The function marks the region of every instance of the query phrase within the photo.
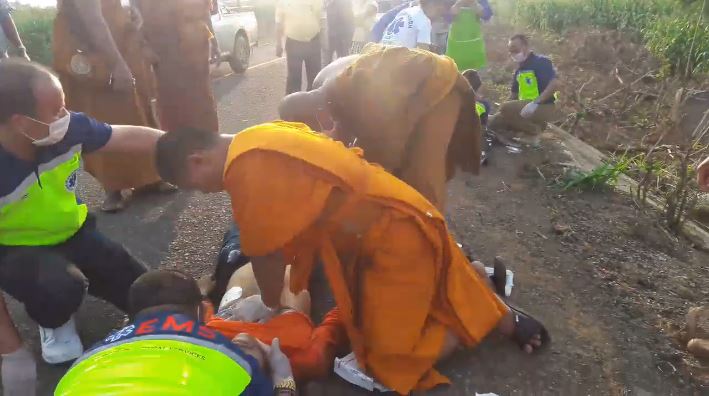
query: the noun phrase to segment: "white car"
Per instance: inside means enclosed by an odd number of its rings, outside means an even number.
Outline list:
[[[258,44],[258,26],[253,7],[240,4],[245,0],[232,0],[221,2],[217,0],[213,0],[214,7],[212,10],[212,21],[217,41],[222,52],[221,59],[228,62],[235,73],[244,73],[248,68],[252,48]]]

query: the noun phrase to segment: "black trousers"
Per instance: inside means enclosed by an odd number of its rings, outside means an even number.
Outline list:
[[[338,58],[344,57],[349,55],[352,47],[352,35],[344,33],[333,33],[328,35],[328,49],[325,61],[328,64]]]
[[[306,42],[286,38],[285,46],[287,67],[286,94],[297,92],[302,90],[302,83],[303,65],[305,65],[305,70],[307,78],[307,89],[309,92],[312,88],[313,82],[322,67],[321,46],[320,36],[318,35],[311,40]]]
[[[135,279],[147,271],[147,267],[131,256],[123,246],[108,239],[97,230],[94,216],[89,216],[80,230],[66,242],[53,246],[0,246],[0,288],[24,304],[27,314],[41,326],[47,328],[56,328],[67,322],[78,309],[83,300],[87,289],[90,294],[105,300],[125,311],[127,307],[128,290]]]

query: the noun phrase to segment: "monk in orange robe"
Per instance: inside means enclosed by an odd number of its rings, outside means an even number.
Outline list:
[[[142,31],[147,42],[156,55],[154,67],[157,89],[159,115],[161,128],[168,131],[186,127],[193,127],[205,129],[218,133],[218,121],[215,101],[212,90],[209,67],[211,42],[211,57],[216,57],[219,51],[211,23],[211,10],[212,2],[208,0],[174,0],[166,1],[144,0],[132,0],[142,16]]]
[[[457,168],[476,174],[480,168],[481,126],[475,108],[474,92],[452,59],[418,49],[392,48],[370,43],[363,51],[362,55],[345,57],[324,68],[315,79],[315,88],[312,92],[291,94],[284,98],[279,108],[280,117],[285,120],[303,122],[311,127],[347,144],[361,147],[367,160],[378,164],[416,189],[444,213],[447,194],[446,184],[454,175]]]
[[[364,160],[360,149],[349,149],[339,142],[313,132],[303,124],[277,122],[252,127],[232,136],[190,129],[163,135],[157,144],[156,161],[161,176],[183,188],[211,192],[225,191],[230,195],[234,219],[240,228],[243,253],[250,257],[263,302],[271,309],[279,310],[286,264],[292,264],[290,286],[294,292],[306,289],[315,262],[321,260],[358,364],[384,385],[402,394],[448,382],[433,368],[435,363],[458,345],[473,347],[496,328],[511,337],[528,353],[546,343],[548,336],[542,325],[530,317],[505,305],[472,267],[449,233],[443,215],[417,191],[381,168]]]
[[[157,127],[151,107],[155,94],[149,49],[144,42],[130,10],[122,7],[121,0],[58,0],[53,42],[54,68],[60,79],[66,95],[66,107],[73,111],[83,112],[96,119],[111,124]],[[124,188],[145,186],[159,182],[154,165],[150,160],[139,155],[122,154],[118,156],[96,155],[85,156],[85,168],[99,180],[105,181],[107,196],[102,208],[107,211],[121,210],[125,204],[120,191]]]

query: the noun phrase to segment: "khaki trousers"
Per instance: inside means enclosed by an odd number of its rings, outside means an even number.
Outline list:
[[[488,128],[496,132],[501,132],[501,130],[506,130],[512,132],[519,132],[531,135],[538,135],[546,129],[548,122],[556,121],[560,116],[555,104],[541,104],[530,118],[524,118],[519,114],[525,106],[531,102],[518,100],[503,103],[498,113],[491,117],[488,123]]]

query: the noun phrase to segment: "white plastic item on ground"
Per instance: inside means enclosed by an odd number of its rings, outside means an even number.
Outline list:
[[[335,358],[334,372],[348,382],[355,385],[372,392],[375,390],[382,392],[390,392],[391,390],[382,385],[368,375],[361,371],[357,361],[353,352],[342,358]]]
[[[514,284],[513,282],[514,274],[510,269],[506,270],[506,275],[505,294],[508,298],[511,294]],[[490,276],[494,274],[494,268],[490,267],[485,267],[486,273]]]
[[[228,290],[224,295],[220,302],[219,307],[220,309],[224,307],[231,302],[235,300],[237,300],[242,297],[243,293],[243,289],[242,288],[237,286],[238,287],[233,287]]]
[[[482,394],[476,393],[476,396],[500,396],[494,393],[486,393]]]

